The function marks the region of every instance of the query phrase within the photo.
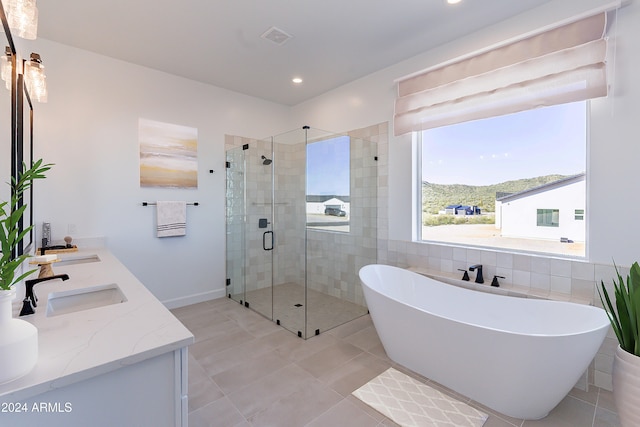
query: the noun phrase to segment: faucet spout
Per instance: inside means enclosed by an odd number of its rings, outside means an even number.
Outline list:
[[[482,271],[483,267],[481,264],[476,264],[469,267],[469,271],[473,271],[477,270],[476,276],[475,283],[480,283],[480,284],[484,283],[483,275]]]
[[[39,283],[50,280],[59,279],[65,281],[69,279],[68,274],[60,274],[47,277],[42,277],[34,279],[25,280],[25,287],[26,291],[22,309],[19,315],[22,316],[34,313],[33,307],[37,307],[37,303],[38,299],[34,291],[34,286]]]

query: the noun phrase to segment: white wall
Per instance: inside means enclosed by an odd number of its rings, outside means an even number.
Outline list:
[[[640,193],[640,179],[638,179],[638,159],[640,159],[640,146],[638,133],[640,93],[640,60],[637,43],[640,37],[640,4],[636,0],[618,12],[618,25],[612,29],[612,45],[615,49],[616,62],[612,66],[614,73],[610,97],[592,102],[591,139],[589,155],[587,210],[589,245],[588,243],[589,258],[595,262],[609,263],[614,259],[618,265],[630,265],[640,258],[637,242],[640,238],[640,230],[633,215],[629,220],[620,220],[612,214],[612,207],[624,205],[627,212],[637,212],[640,208],[640,202],[637,198]]]
[[[615,63],[612,67],[613,92],[608,98],[595,100],[591,104],[587,207],[589,251],[589,261],[610,264],[613,257],[619,265],[629,265],[639,257],[635,242],[640,238],[640,228],[631,221],[614,221],[610,208],[625,203],[631,212],[640,208],[640,202],[634,200],[640,181],[637,177],[637,161],[640,157],[640,145],[636,141],[637,106],[640,101],[640,82],[637,78],[640,68],[640,56],[634,53],[635,42],[640,39],[640,6],[636,0],[618,11],[618,24],[613,23],[610,33],[611,47],[616,46]],[[554,0],[532,11],[442,46],[332,91],[293,109],[295,118],[320,128],[343,131],[383,121],[392,121],[395,92],[394,79],[469,53],[599,7],[611,3],[607,0]],[[389,239],[411,240],[412,161],[410,136],[392,137],[389,142]]]
[[[68,234],[78,237],[106,236],[107,247],[161,300],[174,305],[225,295],[225,229],[224,210],[225,196],[224,133],[239,134],[260,138],[286,130],[289,108],[55,43],[40,39],[33,42],[22,41],[17,50],[25,55],[32,51],[40,53],[46,67],[50,102],[35,105],[35,156],[56,164],[45,181],[36,183],[35,218],[40,239],[42,221],[51,221],[53,240],[61,240]],[[138,121],[139,117],[198,128],[198,189],[141,188],[139,184],[139,160]],[[141,207],[141,201],[176,200],[198,201],[201,206],[187,208],[187,237],[155,238],[155,207]],[[70,224],[75,225],[76,233],[68,233]]]

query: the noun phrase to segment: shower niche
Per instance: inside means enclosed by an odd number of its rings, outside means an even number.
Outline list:
[[[336,134],[306,127],[260,140],[228,136],[226,156],[226,250],[227,296],[268,318],[302,338],[309,338],[368,313],[357,272],[362,266],[377,262],[377,147],[375,143],[349,134]]]

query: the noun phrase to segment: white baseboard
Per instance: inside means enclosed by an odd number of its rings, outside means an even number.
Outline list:
[[[161,301],[168,309],[173,309],[202,302],[225,297],[225,293],[226,289],[216,289],[208,292],[192,295],[172,299]]]

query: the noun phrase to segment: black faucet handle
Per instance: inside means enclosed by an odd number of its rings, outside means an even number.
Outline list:
[[[23,306],[19,314],[19,316],[23,316],[33,314],[35,313],[31,302],[29,298],[25,297],[23,300]]]
[[[504,279],[506,278],[503,276],[494,275],[493,279],[492,280],[491,286],[498,287],[499,287],[499,283],[497,279],[499,278]]]
[[[468,273],[466,269],[458,269],[458,271],[464,271],[462,279],[464,281],[469,281],[470,279]]]

